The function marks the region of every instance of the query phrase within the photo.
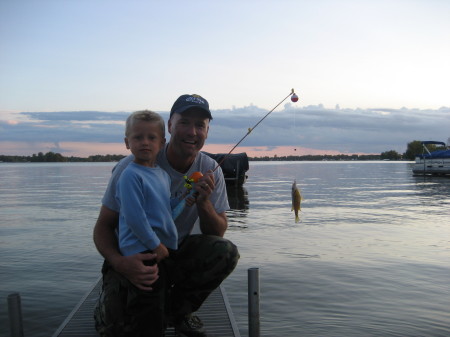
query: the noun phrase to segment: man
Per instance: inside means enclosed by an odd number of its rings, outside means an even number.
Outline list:
[[[197,95],[182,95],[175,102],[171,110],[167,128],[171,136],[170,141],[158,155],[157,163],[171,176],[171,197],[181,197],[186,194],[185,177],[197,171],[205,173],[193,187],[195,191],[195,205],[187,206],[175,221],[178,233],[178,249],[157,265],[149,266],[144,262],[158,258],[153,254],[136,254],[122,257],[118,249],[116,232],[119,210],[115,197],[116,183],[123,169],[133,160],[132,156],[125,158],[115,167],[107,189],[103,198],[100,213],[94,229],[94,241],[97,248],[104,258],[102,294],[95,311],[96,326],[101,336],[159,336],[164,334],[164,328],[149,332],[145,319],[157,310],[163,310],[166,314],[161,325],[172,324],[181,336],[207,336],[199,318],[193,315],[209,295],[234,269],[239,258],[237,247],[223,237],[228,225],[225,211],[229,209],[224,178],[220,166],[216,171],[217,162],[200,152],[208,136],[209,124],[212,118],[208,103],[205,99]],[[150,308],[142,298],[158,298],[161,308]],[[196,219],[199,219],[201,234],[190,235]]]

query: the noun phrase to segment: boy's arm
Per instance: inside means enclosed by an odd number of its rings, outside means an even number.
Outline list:
[[[128,230],[146,249],[153,250],[158,247],[161,242],[159,238],[153,229],[152,225],[149,223],[149,219],[145,209],[152,206],[147,203],[149,203],[148,198],[145,197],[150,180],[144,178],[135,170],[126,170],[122,174],[118,182],[117,188],[117,196],[120,201],[120,215],[126,224],[124,227],[124,235],[126,238]],[[130,243],[125,239],[124,246],[127,247]],[[121,252],[126,252],[126,247],[125,249]],[[124,253],[125,256],[130,254]]]
[[[152,290],[151,286],[158,278],[158,270],[157,265],[151,266],[145,266],[143,261],[156,258],[151,254],[136,254],[128,256],[122,256],[119,250],[117,238],[115,231],[118,224],[119,214],[102,205],[96,224],[94,228],[93,235],[94,242],[98,251],[111,265],[115,271],[121,274],[125,277],[137,287],[143,290]]]

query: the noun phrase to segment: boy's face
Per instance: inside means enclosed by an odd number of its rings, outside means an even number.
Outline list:
[[[127,148],[134,154],[136,163],[146,166],[155,166],[157,155],[164,145],[166,140],[162,136],[160,125],[154,122],[144,121],[138,121],[133,122],[129,135],[124,139]]]

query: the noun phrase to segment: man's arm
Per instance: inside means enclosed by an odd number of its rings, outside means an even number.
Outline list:
[[[96,247],[99,252],[116,270],[115,265],[117,261],[122,257],[118,249],[118,244],[117,237],[115,233],[115,230],[118,224],[119,214],[102,205],[97,221],[94,228],[93,237]]]
[[[200,208],[198,203],[197,205],[200,222],[200,229],[203,234],[212,235],[223,237],[226,231],[228,226],[227,219],[225,212],[221,213],[217,213],[211,203],[209,201],[210,206],[206,205]]]
[[[118,224],[119,214],[102,205],[96,224],[94,228],[93,235],[94,242],[99,253],[110,263],[114,270],[126,277],[133,284],[140,289],[145,290],[152,290],[151,286],[158,278],[158,272],[157,265],[151,266],[145,266],[143,261],[153,259],[157,256],[153,254],[138,254],[127,256],[122,256],[119,250],[117,238],[115,231]]]

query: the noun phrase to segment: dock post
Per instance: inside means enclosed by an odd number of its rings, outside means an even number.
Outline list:
[[[259,295],[260,291],[259,276],[259,268],[248,268],[248,309],[249,331],[249,337],[260,337],[260,299]]]
[[[12,293],[8,295],[8,308],[10,325],[11,337],[24,337],[23,328],[21,302],[20,293]]]
[[[240,171],[239,173],[240,169],[239,171],[240,165],[239,166],[240,162],[238,159],[236,166],[237,165],[236,171],[235,186],[236,188],[239,184],[239,175]]]

